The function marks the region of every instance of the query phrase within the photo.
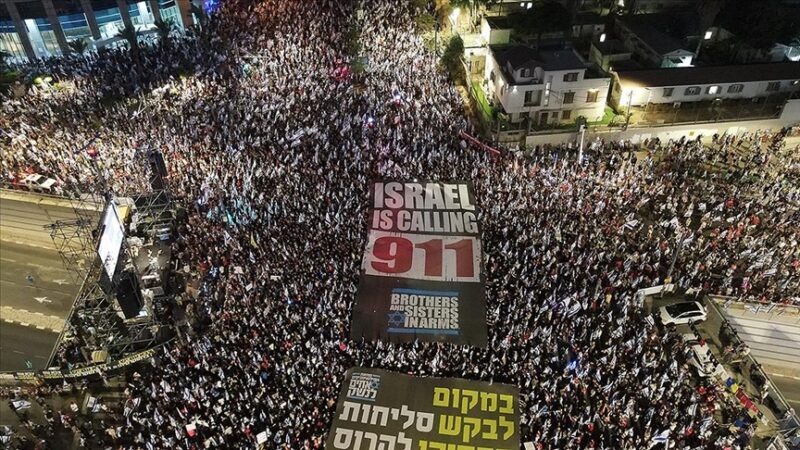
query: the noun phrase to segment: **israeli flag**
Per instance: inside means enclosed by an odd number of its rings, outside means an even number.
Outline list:
[[[657,445],[667,443],[669,439],[670,430],[668,429],[667,429],[652,437],[650,448],[652,448]]]

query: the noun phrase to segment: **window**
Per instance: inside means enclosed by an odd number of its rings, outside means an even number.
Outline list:
[[[564,94],[563,103],[565,104],[569,104],[573,103],[575,93],[573,92],[567,92]]]
[[[530,69],[526,68],[523,68],[521,71],[521,77],[526,77],[524,78],[530,77]]]
[[[685,95],[690,96],[699,95],[701,91],[700,87],[694,86],[690,87],[687,87],[685,91]]]
[[[540,102],[541,96],[541,90],[530,90],[525,92],[524,103],[525,106],[538,106]]]
[[[664,88],[663,91],[663,97],[672,97],[674,90],[674,88],[670,88]]]
[[[779,81],[775,81],[773,82],[769,82],[767,86],[766,91],[778,91],[780,88],[780,83]]]
[[[571,72],[573,73],[568,73],[564,75],[563,80],[565,82],[574,82],[578,80],[578,72]]]
[[[719,90],[719,86],[715,86],[709,86],[707,89],[707,93],[713,95],[718,93],[720,89]]]
[[[571,115],[571,110],[565,110],[563,111],[562,112],[562,120],[566,120],[570,119]]]
[[[494,82],[495,80],[495,75],[494,71],[490,71],[490,73],[489,77],[490,81]]]
[[[743,87],[745,87],[741,84],[732,84],[734,85],[729,86],[727,90],[728,93],[740,93],[743,91]]]
[[[598,95],[598,91],[596,90],[589,90],[587,94],[586,102],[588,103],[592,103],[597,101]]]

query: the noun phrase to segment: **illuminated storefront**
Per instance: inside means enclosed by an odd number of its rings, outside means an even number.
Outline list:
[[[65,51],[70,51],[68,42],[76,40],[85,40],[89,49],[113,43],[118,40],[119,31],[125,27],[126,18],[121,13],[119,5],[127,6],[127,15],[137,32],[142,33],[154,30],[159,14],[162,20],[171,21],[178,28],[185,26],[182,17],[193,18],[190,11],[191,5],[190,0],[146,0],[137,2],[121,0],[71,0],[67,1],[53,0],[9,0],[0,6],[0,50],[10,54],[10,62],[20,62],[30,57],[43,58],[60,55]],[[59,44],[58,33],[63,33],[65,39]],[[91,29],[95,23],[97,27],[95,36]],[[48,7],[52,8],[49,18],[47,14]],[[65,41],[68,48],[61,48]],[[152,11],[157,4],[158,11]],[[215,5],[222,0],[214,0]],[[30,44],[27,52],[26,43]],[[181,8],[187,9],[182,13]]]

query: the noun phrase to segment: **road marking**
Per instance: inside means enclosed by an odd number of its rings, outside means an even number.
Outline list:
[[[768,375],[782,378],[786,378],[800,381],[800,377],[787,375],[777,373],[773,373],[767,372]]]
[[[19,351],[15,350],[12,350],[12,352],[17,354],[24,355],[24,352]]]
[[[46,303],[52,303],[52,300],[49,300],[46,295],[45,297],[34,297],[35,301],[36,301],[41,304]]]
[[[17,260],[9,258],[0,258],[1,261],[4,261],[12,263],[16,263],[17,261]]]
[[[59,279],[57,280],[53,280],[54,283],[61,285],[68,284],[67,280],[65,279]]]
[[[30,242],[19,241],[14,239],[2,239],[2,241],[22,246],[32,247],[41,249],[52,250],[54,251],[57,250],[54,245],[50,245],[50,246],[34,244]]]
[[[58,333],[62,331],[65,323],[65,319],[60,317],[41,314],[37,314],[31,313],[25,310],[4,306],[0,306],[0,320],[10,323],[26,327],[36,328]]]

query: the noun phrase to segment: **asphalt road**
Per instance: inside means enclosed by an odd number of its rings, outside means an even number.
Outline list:
[[[46,330],[41,330],[12,323],[0,322],[0,371],[29,370],[25,361],[30,361],[34,369],[44,369],[57,340],[59,334]]]
[[[771,379],[781,393],[787,400],[787,401],[796,411],[800,411],[800,380],[796,377],[779,376],[774,374],[770,374]]]
[[[0,301],[0,306],[57,316],[66,317],[71,307],[79,288],[75,283],[72,275],[66,270],[60,257],[54,249],[24,245],[8,241],[0,241]],[[33,282],[29,283],[26,278],[29,275],[33,277]]]
[[[37,245],[54,247],[48,232],[43,227],[60,220],[68,221],[76,218],[74,211],[67,202],[62,206],[58,206],[30,201],[23,201],[0,197],[0,226],[5,240],[9,235],[18,239],[27,238]]]
[[[777,389],[786,399],[789,404],[796,411],[800,411],[800,371],[798,371],[798,349],[800,349],[800,327],[793,321],[789,321],[784,317],[771,317],[766,314],[756,315],[734,308],[729,308],[726,312],[728,319],[737,330],[740,336],[751,349],[751,353],[755,358],[762,365]],[[719,327],[719,323],[711,324],[712,318],[718,316],[710,315],[708,321],[698,327],[718,346],[719,338],[716,334]],[[652,299],[652,311],[656,311],[661,306],[681,301],[681,296],[669,296],[662,300],[657,296]],[[680,326],[678,331],[689,332],[688,326]]]
[[[736,329],[740,337],[750,348],[752,354],[763,364],[767,364],[794,370],[800,372],[800,327],[795,320],[780,321],[780,316],[772,317],[766,314],[758,316],[730,309],[727,316],[729,321]]]
[[[58,338],[58,333],[48,329],[37,328],[42,316],[66,318],[71,308],[79,289],[75,276],[65,268],[64,264],[44,226],[59,220],[70,220],[75,218],[75,213],[67,203],[63,206],[36,201],[23,201],[2,197],[0,201],[0,307],[5,314],[4,321],[0,321],[0,371],[27,369],[26,361],[30,361],[34,369],[44,369]],[[6,321],[12,315],[14,322]],[[30,274],[32,282],[27,279]]]

